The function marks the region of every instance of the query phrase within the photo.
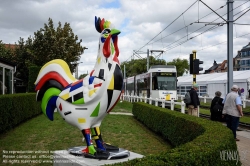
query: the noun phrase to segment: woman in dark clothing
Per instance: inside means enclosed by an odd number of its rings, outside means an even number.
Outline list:
[[[214,121],[223,121],[222,118],[222,112],[224,104],[222,103],[223,99],[222,97],[221,99],[221,93],[220,91],[216,91],[215,93],[215,97],[213,99],[211,103],[210,110],[211,115],[210,119]],[[214,106],[218,103],[219,106],[215,106],[217,107]]]

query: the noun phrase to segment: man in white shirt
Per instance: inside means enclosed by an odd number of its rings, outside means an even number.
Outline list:
[[[232,130],[234,137],[236,141],[238,141],[240,140],[236,138],[236,131],[238,127],[239,122],[239,118],[243,116],[242,108],[242,104],[240,96],[238,94],[238,87],[237,85],[233,85],[231,89],[231,92],[227,94],[224,100],[223,99],[224,107],[222,113],[226,115],[226,119],[227,127]]]

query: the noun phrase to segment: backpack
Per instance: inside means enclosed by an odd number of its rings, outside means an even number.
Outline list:
[[[191,100],[190,93],[191,92],[187,91],[183,100],[185,102],[183,103],[190,104],[191,102]]]
[[[219,102],[217,100],[216,103],[213,107],[212,110],[214,113],[220,113],[223,109],[223,107],[217,103]]]
[[[213,107],[212,109],[211,107],[211,120],[217,121],[221,121],[222,122],[226,120],[224,119],[222,119],[222,115],[223,105],[222,107],[219,103],[218,104],[219,100],[217,100],[214,106]]]

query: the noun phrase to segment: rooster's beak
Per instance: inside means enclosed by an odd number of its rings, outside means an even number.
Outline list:
[[[110,31],[111,36],[116,36],[120,34],[121,32],[119,30],[115,29],[111,29],[111,33]]]

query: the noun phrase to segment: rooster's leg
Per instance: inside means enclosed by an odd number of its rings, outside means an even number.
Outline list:
[[[83,150],[84,153],[88,153],[94,155],[96,151],[94,147],[92,142],[90,133],[90,129],[84,129],[83,131],[82,129],[82,133],[86,141],[87,147],[87,148]]]
[[[94,140],[95,140],[97,148],[104,150],[111,151],[115,151],[119,150],[119,148],[111,145],[107,143],[104,142],[102,138],[101,131],[100,133],[100,128],[98,127],[93,127],[95,128],[91,128],[92,138]]]
[[[90,129],[86,129],[81,131],[84,136],[87,144],[87,148],[83,150],[82,151],[84,156],[90,158],[103,159],[107,159],[109,156],[109,152],[107,152],[101,149],[95,149],[95,148],[92,142],[91,138]]]

